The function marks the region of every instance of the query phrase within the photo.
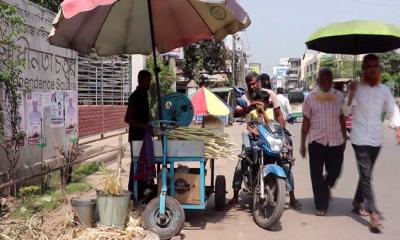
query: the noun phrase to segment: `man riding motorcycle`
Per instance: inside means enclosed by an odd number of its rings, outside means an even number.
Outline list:
[[[276,95],[271,89],[266,88],[262,88],[262,86],[271,87],[268,74],[262,74],[259,76],[255,73],[251,73],[246,76],[247,93],[244,94],[238,102],[244,102],[248,104],[239,104],[236,108],[234,114],[235,117],[253,116],[253,118],[257,115],[257,111],[262,114],[261,120],[268,123],[268,118],[266,112],[267,107],[272,107],[275,119],[284,129],[285,125],[285,121],[282,113],[280,109],[280,104]],[[242,184],[244,171],[247,167],[247,161],[243,161],[251,151],[250,134],[256,135],[257,133],[251,126],[247,126],[247,131],[242,132],[242,139],[244,147],[234,173],[233,186],[234,195],[232,201],[233,204],[237,204],[239,192]],[[302,208],[302,206],[296,199],[294,193],[294,185],[293,176],[290,176],[288,182],[288,188],[290,199],[290,206],[294,209],[298,210]]]

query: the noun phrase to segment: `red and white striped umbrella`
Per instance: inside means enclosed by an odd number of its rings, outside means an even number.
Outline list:
[[[122,54],[150,54],[152,50],[152,43],[162,53],[202,40],[214,38],[221,40],[228,35],[244,29],[250,25],[250,19],[241,6],[234,0],[65,0],[61,5],[61,9],[54,21],[54,27],[49,37],[49,42],[53,45],[73,49],[82,53],[89,53],[94,47],[98,55],[104,56]]]

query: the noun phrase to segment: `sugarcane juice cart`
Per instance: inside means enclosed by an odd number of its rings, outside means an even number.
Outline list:
[[[161,100],[162,110],[164,120],[154,121],[152,123],[153,127],[161,134],[161,140],[153,141],[155,161],[161,165],[161,176],[158,177],[159,192],[159,196],[148,203],[143,214],[144,221],[147,228],[157,233],[161,239],[167,239],[175,235],[179,232],[183,225],[185,217],[184,209],[205,210],[210,194],[215,193],[215,207],[218,209],[223,209],[225,203],[226,185],[224,176],[217,176],[216,180],[214,185],[214,160],[205,158],[204,155],[204,144],[202,141],[190,140],[168,140],[168,133],[176,128],[189,126],[193,119],[193,107],[191,101],[184,94],[176,93],[165,95]],[[188,163],[198,163],[200,168],[193,168],[187,169],[186,174],[193,175],[194,180],[177,176],[182,174],[176,172],[176,165],[183,162]],[[136,174],[140,151],[142,145],[142,141],[132,141],[132,153],[133,173]],[[206,165],[208,161],[210,162],[211,180],[211,186],[206,186]],[[134,201],[138,202],[138,183],[134,180]],[[187,194],[191,196],[190,200],[186,201],[181,197]],[[180,197],[179,201],[176,199]]]

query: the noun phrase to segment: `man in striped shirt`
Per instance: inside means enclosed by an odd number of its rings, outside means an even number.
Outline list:
[[[344,102],[344,97],[342,93],[332,88],[333,75],[330,69],[324,68],[319,71],[318,78],[318,87],[307,96],[304,102],[303,109],[304,118],[302,127],[300,153],[303,158],[305,158],[306,152],[306,138],[308,139],[308,143],[310,166],[310,172],[314,197],[315,206],[317,210],[316,215],[321,216],[325,215],[329,206],[330,194],[330,190],[335,184],[341,172],[343,160],[343,155],[346,144],[346,134],[344,117],[342,113],[342,106]],[[327,175],[323,175],[325,165]]]

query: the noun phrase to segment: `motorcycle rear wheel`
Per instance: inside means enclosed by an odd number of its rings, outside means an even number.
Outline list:
[[[257,181],[257,185],[254,191],[253,200],[253,214],[255,222],[261,227],[265,229],[271,230],[279,221],[283,213],[285,204],[286,188],[286,184],[285,179],[280,178],[274,175],[269,175],[264,178],[264,185],[265,199],[261,199],[261,193],[260,188],[259,181]]]

